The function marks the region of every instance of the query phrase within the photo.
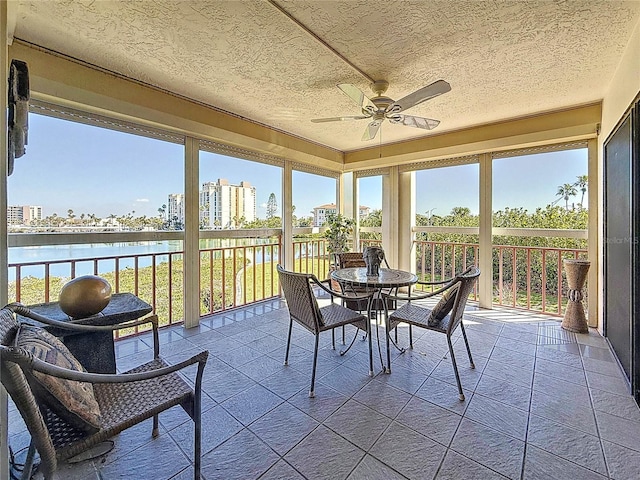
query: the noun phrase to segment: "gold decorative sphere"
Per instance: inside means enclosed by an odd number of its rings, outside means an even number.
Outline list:
[[[59,306],[61,310],[71,318],[85,318],[96,314],[102,311],[108,304],[111,298],[112,288],[108,281],[101,277],[93,275],[85,275],[74,279],[65,284],[60,292],[59,301]]]

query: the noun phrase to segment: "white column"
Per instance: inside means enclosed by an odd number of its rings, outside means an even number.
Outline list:
[[[397,268],[399,264],[398,251],[398,241],[399,219],[398,213],[399,209],[399,181],[398,166],[389,167],[389,173],[382,176],[382,185],[383,189],[382,202],[382,216],[383,220],[382,231],[382,245],[388,262],[391,268]]]
[[[399,173],[399,179],[398,226],[397,230],[398,236],[398,260],[397,267],[402,270],[409,271],[415,273],[416,268],[414,242],[414,234],[412,230],[415,225],[416,213],[415,188],[415,172]]]
[[[478,281],[479,299],[480,308],[492,308],[493,293],[492,226],[492,157],[489,153],[480,155],[479,196],[479,266],[481,273]]]
[[[283,169],[282,186],[283,190],[282,194],[283,202],[283,206],[282,247],[281,257],[280,261],[284,268],[289,270],[293,270],[294,263],[293,240],[293,209],[292,186],[292,168],[291,161],[285,159],[285,164]]]
[[[357,240],[359,235],[359,208],[356,200],[355,190],[354,175],[351,171],[340,175],[337,183],[338,185],[338,193],[337,198],[338,212],[348,218],[353,218],[355,222],[354,230],[352,236],[352,251],[358,251],[358,244]]]
[[[600,222],[600,206],[604,204],[600,200],[600,180],[602,177],[599,172],[598,151],[597,139],[592,139],[588,141],[588,188],[589,192],[588,201],[588,258],[591,263],[588,275],[588,316],[587,320],[590,327],[598,327],[602,332],[602,326],[599,319],[604,317],[600,313],[601,298],[602,292],[600,288],[602,276],[601,271],[602,266],[600,260],[603,256],[601,249],[602,244],[599,238],[603,231]]]
[[[200,312],[200,302],[199,279],[200,275],[199,264],[200,255],[199,250],[199,140],[188,136],[185,141],[185,215],[184,256],[183,260],[184,268],[184,326],[188,328],[195,327],[199,324]]]

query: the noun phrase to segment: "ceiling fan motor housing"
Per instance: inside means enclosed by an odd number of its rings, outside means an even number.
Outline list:
[[[371,99],[357,87],[351,84],[338,84],[337,87],[355,103],[361,110],[361,116],[346,116],[316,119],[311,120],[316,123],[325,122],[371,119],[362,138],[364,141],[374,139],[381,124],[386,117],[390,123],[428,130],[437,127],[440,122],[432,119],[407,115],[400,113],[414,106],[451,90],[450,84],[443,80],[439,80],[419,89],[397,101],[383,95],[389,86],[388,81],[379,80],[371,83],[371,89],[376,95]]]
[[[384,96],[379,96],[371,98],[371,102],[376,106],[376,111],[369,105],[362,109],[363,114],[375,116],[379,115],[382,119],[386,111],[387,107],[394,103],[394,100],[388,97]]]

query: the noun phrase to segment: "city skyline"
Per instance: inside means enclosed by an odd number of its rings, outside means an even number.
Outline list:
[[[184,146],[176,144],[34,114],[30,114],[29,142],[26,155],[16,160],[14,173],[8,179],[8,205],[41,205],[44,217],[52,215],[65,216],[70,208],[78,216],[83,213],[105,218],[111,214],[122,215],[134,212],[135,216],[158,216],[158,209],[166,204],[169,192],[184,192]],[[493,209],[498,210],[507,207],[522,207],[532,211],[556,200],[558,185],[575,182],[577,176],[587,174],[586,149],[581,149],[494,160],[493,177],[494,194]],[[478,164],[455,167],[425,170],[416,172],[416,213],[446,215],[456,206],[469,207],[473,214],[478,212]],[[232,185],[248,180],[256,189],[256,208],[258,218],[265,218],[269,195],[275,193],[279,216],[282,210],[282,168],[202,151],[200,155],[200,184],[220,178],[227,178]],[[313,207],[336,202],[336,180],[332,178],[294,171],[292,183],[294,214],[299,217],[312,217]],[[369,206],[372,211],[382,208],[382,182],[380,176],[359,178],[359,204]],[[579,204],[580,194],[572,201]]]

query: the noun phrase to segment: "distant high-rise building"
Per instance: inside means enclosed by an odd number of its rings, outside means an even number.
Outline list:
[[[32,206],[28,205],[26,206],[9,206],[7,209],[7,214],[8,224],[13,225],[30,225],[35,220],[42,220],[42,206]]]
[[[185,214],[185,194],[169,194],[168,197],[167,220],[168,224],[172,227],[180,229],[184,228]]]
[[[327,204],[316,207],[313,210],[314,218],[313,225],[319,227],[323,225],[327,220],[328,216],[333,214],[337,214],[337,208],[336,204]],[[363,218],[367,216],[370,212],[370,207],[364,206],[359,206],[359,218]]]
[[[253,222],[256,218],[256,190],[249,182],[243,181],[238,185],[232,185],[225,179],[218,179],[218,182],[207,182],[202,185],[199,202],[200,206],[200,222],[203,227],[219,229],[226,228],[239,228],[242,222]]]

